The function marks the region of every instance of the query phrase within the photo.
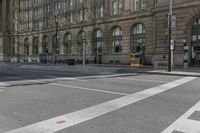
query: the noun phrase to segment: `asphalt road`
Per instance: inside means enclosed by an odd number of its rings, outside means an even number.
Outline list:
[[[0,133],[87,133],[200,133],[200,104],[198,104],[200,100],[200,79],[193,77],[170,76],[164,75],[150,75],[134,73],[124,74],[114,74],[110,75],[78,73],[59,71],[21,69],[15,68],[0,68]]]

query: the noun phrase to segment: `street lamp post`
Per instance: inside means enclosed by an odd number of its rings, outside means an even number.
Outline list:
[[[84,69],[85,65],[86,55],[86,40],[84,38],[83,43],[83,57],[82,55],[83,59],[83,64],[82,64]]]
[[[57,49],[58,37],[57,38],[58,34],[58,24],[57,20],[55,21],[56,27],[56,48],[55,51],[57,55]]]
[[[172,70],[172,64],[171,60],[172,56],[171,58],[172,55],[171,50],[171,40],[172,36],[171,38],[172,30],[172,25],[171,27],[172,18],[172,2],[174,1],[170,0],[169,1],[169,7],[168,22],[168,33],[169,31],[168,36],[169,36],[168,39],[168,71],[171,72]]]

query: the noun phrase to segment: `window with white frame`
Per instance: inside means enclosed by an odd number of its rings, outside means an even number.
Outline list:
[[[104,5],[102,4],[98,4],[100,5],[96,5],[96,12],[95,10],[96,14],[96,18],[99,19],[97,18],[102,18],[104,14]]]
[[[134,10],[137,11],[141,10],[145,8],[145,0],[134,0]]]
[[[123,0],[113,0],[112,3],[112,14],[114,15],[118,15],[122,14],[123,10]]]
[[[61,12],[61,4],[60,0],[56,0],[54,4],[54,7],[56,15],[59,15]]]

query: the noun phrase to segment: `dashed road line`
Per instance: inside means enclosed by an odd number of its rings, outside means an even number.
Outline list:
[[[166,91],[184,84],[193,80],[197,78],[194,77],[187,77],[180,79],[166,84],[155,87],[139,92],[126,96],[113,100],[97,105],[78,111],[74,112],[61,116],[60,116],[47,120],[24,127],[10,131],[6,132],[7,133],[54,133],[62,130],[63,131],[67,128],[84,122],[101,116],[119,109],[129,105],[140,101],[148,98]]]
[[[173,123],[166,129],[161,133],[172,133],[174,131],[188,133],[200,133],[200,121],[189,119],[190,116],[196,111],[200,111],[200,102],[199,102],[195,105],[184,114],[178,119]]]
[[[81,90],[85,90],[99,92],[111,94],[121,95],[124,96],[129,95],[131,94],[122,93],[118,92],[108,91],[96,89],[87,88],[78,86],[64,85],[63,84],[51,83],[51,85],[53,85],[63,87],[67,87]]]

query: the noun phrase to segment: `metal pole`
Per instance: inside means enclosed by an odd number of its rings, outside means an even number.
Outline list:
[[[86,53],[86,40],[83,40],[83,69],[85,67],[85,63]]]
[[[57,45],[58,37],[57,39],[58,29],[58,22],[57,21],[55,22],[56,26],[56,48],[55,51],[57,55]]]
[[[171,25],[172,20],[171,22],[172,18],[172,0],[169,0],[169,9],[168,20],[169,18],[168,23],[168,27],[169,35],[168,40],[169,38],[168,43],[169,43],[168,46],[168,71],[171,72],[172,70],[172,68],[171,57],[172,59],[171,54],[172,56],[171,51],[171,35],[172,31],[170,30],[172,30]]]
[[[97,63],[95,64],[99,64],[99,53],[98,44],[97,46]]]

